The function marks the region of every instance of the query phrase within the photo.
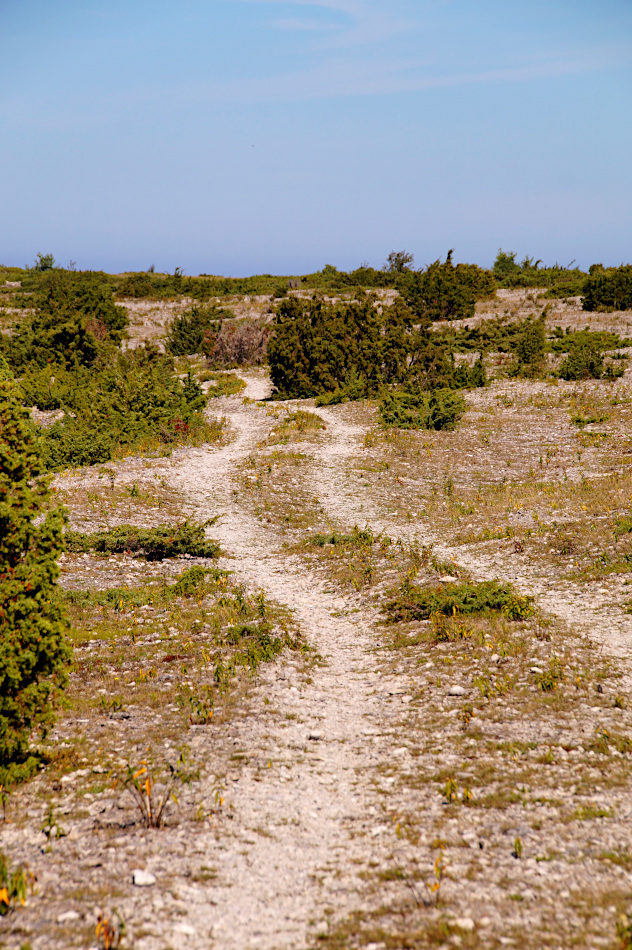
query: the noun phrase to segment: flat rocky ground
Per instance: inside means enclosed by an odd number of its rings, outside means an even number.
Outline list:
[[[200,601],[125,601],[108,611],[74,609],[76,662],[66,707],[46,744],[51,764],[8,797],[0,840],[11,865],[25,863],[38,880],[25,905],[1,920],[0,941],[9,950],[107,946],[96,932],[98,917],[126,925],[120,946],[142,950],[273,950],[321,948],[617,948],[617,919],[632,909],[631,778],[632,764],[632,614],[632,556],[627,536],[615,537],[616,519],[629,514],[632,495],[632,371],[616,382],[576,383],[508,380],[499,369],[490,387],[467,394],[468,411],[456,432],[396,432],[380,429],[375,406],[357,403],[331,407],[266,401],[271,386],[264,372],[245,372],[246,391],[213,402],[229,423],[224,444],[179,450],[167,458],[136,458],[58,477],[56,486],[76,528],[87,530],[124,523],[144,525],[220,516],[207,530],[225,552],[215,565],[232,573]],[[212,683],[207,660],[223,607],[221,584],[252,599],[262,590],[277,622],[300,631],[303,648],[288,649],[250,676],[242,669],[221,689]],[[536,615],[515,621],[503,616],[397,621],[387,607],[402,584],[445,585],[457,580],[511,582],[520,594],[534,597]],[[195,558],[158,562],[87,554],[64,556],[61,584],[69,590],[165,589]],[[162,828],[145,827],[132,795],[123,791],[120,778],[128,764],[160,778],[185,746],[192,781],[175,785]],[[555,303],[550,325],[612,329],[628,337],[632,314],[587,315],[572,304]],[[534,295],[519,291],[479,309],[478,320],[506,310],[518,315],[542,309]],[[214,716],[201,723],[181,697],[213,694]],[[336,543],[313,543],[319,533]]]

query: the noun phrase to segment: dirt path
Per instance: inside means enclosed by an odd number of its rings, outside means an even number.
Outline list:
[[[225,401],[235,437],[225,449],[189,452],[172,476],[172,483],[198,505],[200,516],[225,512],[213,532],[231,556],[224,564],[251,587],[262,587],[270,597],[292,608],[309,643],[317,649],[325,662],[315,670],[312,683],[303,682],[287,665],[279,677],[278,668],[264,673],[263,691],[276,709],[292,718],[271,723],[269,717],[245,717],[230,726],[234,745],[259,763],[272,763],[270,768],[243,767],[238,784],[229,792],[239,841],[223,845],[213,860],[220,882],[190,907],[188,917],[194,933],[210,933],[221,950],[251,947],[259,950],[306,946],[308,934],[326,928],[326,910],[340,914],[358,908],[358,873],[378,850],[375,839],[385,831],[368,773],[389,752],[391,725],[384,715],[381,695],[375,691],[376,661],[370,618],[354,614],[353,621],[339,615],[350,607],[350,601],[327,590],[297,557],[281,553],[281,539],[273,529],[263,527],[232,495],[237,468],[272,424],[265,414],[236,400]],[[250,378],[246,395],[255,398],[264,394],[266,384]]]

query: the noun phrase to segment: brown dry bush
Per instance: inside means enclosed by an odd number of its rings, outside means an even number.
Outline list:
[[[266,361],[267,353],[267,345],[272,332],[272,326],[264,319],[261,320],[247,320],[242,322],[224,321],[217,332],[206,331],[205,350],[208,356],[208,366],[215,369],[262,365]]]

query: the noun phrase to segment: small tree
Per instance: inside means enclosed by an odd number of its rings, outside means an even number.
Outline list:
[[[414,255],[405,251],[393,251],[389,253],[386,264],[384,266],[384,270],[389,273],[402,273],[409,270],[414,262]]]
[[[516,354],[520,365],[525,366],[534,366],[540,363],[544,358],[546,347],[545,324],[545,318],[543,316],[538,319],[526,323],[523,331],[517,341],[516,348]]]
[[[21,404],[19,391],[4,361],[0,359],[0,781],[6,781],[25,757],[31,732],[36,727],[44,729],[52,724],[54,695],[66,684],[66,666],[71,656],[65,636],[68,624],[55,591],[59,570],[57,561],[64,548],[63,530],[65,518],[62,508],[52,508],[49,481],[45,478],[34,430],[27,411]]]
[[[53,254],[44,254],[40,252],[37,255],[36,260],[34,265],[34,269],[41,272],[46,271],[53,270],[55,266],[55,260]]]

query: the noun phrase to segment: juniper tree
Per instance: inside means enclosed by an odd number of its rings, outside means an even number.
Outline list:
[[[55,587],[59,571],[57,561],[64,548],[63,532],[65,516],[61,507],[52,507],[49,479],[44,476],[36,435],[27,410],[21,405],[19,389],[9,373],[6,363],[0,359],[0,775],[5,779],[27,753],[30,736],[34,728],[46,729],[54,721],[53,706],[58,691],[65,686],[70,652],[66,639],[67,622]]]

